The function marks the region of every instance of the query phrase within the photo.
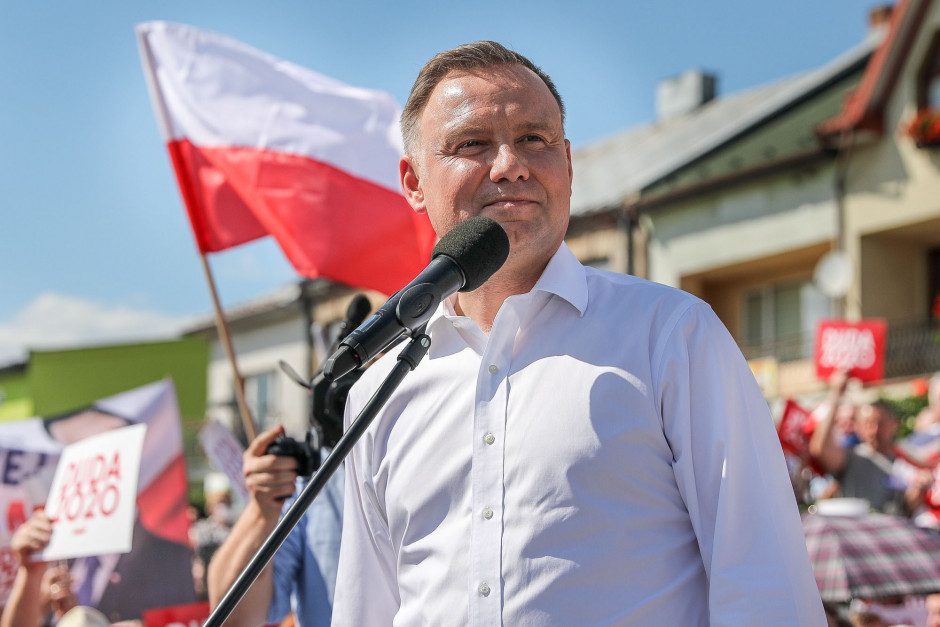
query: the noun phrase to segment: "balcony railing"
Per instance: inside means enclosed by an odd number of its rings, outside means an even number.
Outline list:
[[[885,378],[892,378],[934,373],[940,371],[940,331],[930,323],[900,324],[889,324],[886,351]]]
[[[740,344],[740,348],[747,359],[766,357],[774,357],[780,362],[791,361],[810,358],[813,354],[814,342],[814,334],[801,334],[782,336],[771,341],[764,341],[758,344]]]
[[[940,328],[927,323],[889,323],[885,354],[885,378],[890,379],[929,374],[940,372]],[[815,333],[793,335],[779,338],[775,341],[758,344],[741,344],[740,347],[746,358],[774,357],[780,362],[811,358],[813,354]]]

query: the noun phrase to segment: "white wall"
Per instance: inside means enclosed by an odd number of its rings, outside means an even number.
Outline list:
[[[304,322],[299,313],[287,319],[249,330],[232,330],[233,341],[238,367],[243,378],[268,371],[276,371],[275,385],[278,413],[277,418],[285,427],[289,434],[295,437],[302,437],[309,425],[309,393],[280,372],[278,365],[279,360],[285,361],[304,377],[307,371],[308,350],[304,333]],[[216,341],[212,343],[208,376],[208,394],[210,415],[228,421],[241,419],[227,408],[220,405],[233,400],[233,378],[231,364],[220,343]]]
[[[651,280],[678,287],[682,277],[810,246],[833,239],[836,231],[832,186],[832,169],[828,164],[797,180],[791,174],[772,179],[763,179],[754,184],[743,185],[658,212],[651,213],[646,225],[650,230],[649,252]]]

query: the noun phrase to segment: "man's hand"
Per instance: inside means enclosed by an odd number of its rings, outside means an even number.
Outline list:
[[[11,547],[17,559],[22,566],[32,571],[44,571],[47,563],[32,560],[32,555],[44,549],[49,543],[52,532],[52,524],[48,517],[43,510],[36,510],[29,519],[17,528],[11,540]]]
[[[77,605],[77,598],[72,589],[74,582],[68,569],[63,561],[58,564],[49,567],[43,575],[41,589],[44,607],[48,606],[49,611],[54,612],[56,616],[60,616]]]
[[[850,378],[847,371],[843,370],[836,370],[831,376],[829,380],[830,394],[836,404],[840,401],[846,390],[848,382]]]
[[[243,456],[243,471],[252,497],[226,539],[213,556],[208,566],[208,587],[211,606],[215,608],[236,579],[267,538],[279,519],[284,500],[294,492],[297,462],[294,458],[267,454],[266,450],[283,432],[283,427],[277,426],[258,435],[249,445]],[[273,597],[274,585],[271,564],[265,567],[226,622],[227,626],[238,627],[264,624]]]
[[[841,370],[836,370],[829,379],[829,395],[825,414],[816,426],[810,439],[809,446],[810,456],[818,462],[826,472],[835,475],[841,472],[847,463],[848,456],[845,449],[837,439],[834,433],[835,417],[849,380],[848,372]]]
[[[294,458],[270,454],[266,454],[266,450],[284,431],[282,426],[278,425],[258,435],[249,445],[243,456],[243,470],[249,491],[264,517],[277,519],[281,512],[284,500],[293,494],[297,477],[297,462]]]

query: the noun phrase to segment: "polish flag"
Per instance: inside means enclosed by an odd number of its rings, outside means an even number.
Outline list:
[[[252,48],[233,39],[185,25],[165,22],[148,22],[136,26],[140,51],[153,104],[167,145],[200,253],[218,252],[271,234],[296,270],[307,278],[325,277],[346,284],[391,294],[410,281],[427,265],[436,238],[426,216],[414,213],[399,190],[398,163],[402,150],[398,119],[400,109],[394,98],[386,92],[350,86]]]

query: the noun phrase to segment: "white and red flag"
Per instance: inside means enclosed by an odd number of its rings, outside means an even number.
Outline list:
[[[141,55],[152,99],[201,254],[220,251],[269,235],[274,237],[298,273],[309,278],[324,277],[350,285],[392,294],[418,274],[428,262],[435,238],[427,217],[413,212],[398,189],[398,161],[402,151],[396,100],[386,92],[351,86],[255,49],[233,39],[185,25],[165,22],[148,22],[136,26]]]

